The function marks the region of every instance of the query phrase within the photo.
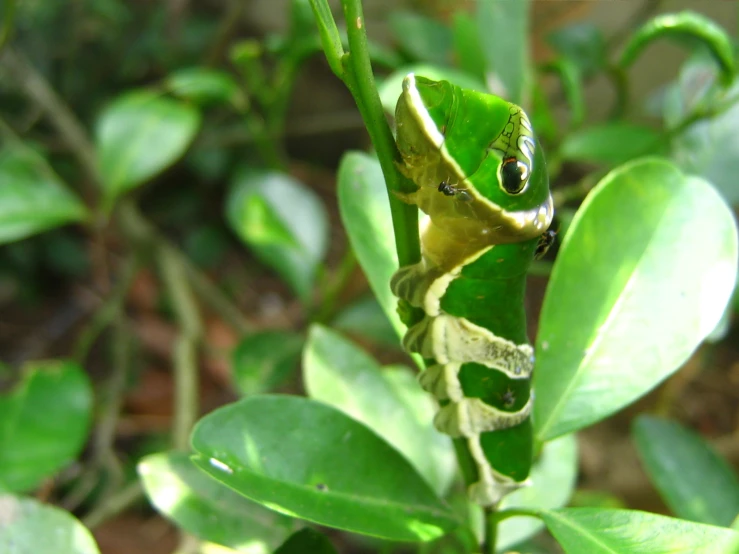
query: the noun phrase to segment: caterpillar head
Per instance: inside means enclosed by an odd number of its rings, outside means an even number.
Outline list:
[[[405,163],[405,170],[419,187],[412,200],[437,224],[468,237],[477,236],[492,242],[516,242],[540,235],[549,227],[553,212],[545,161],[525,112],[519,107],[493,95],[463,89],[446,81],[434,81],[411,74],[405,78],[396,111],[398,146]]]

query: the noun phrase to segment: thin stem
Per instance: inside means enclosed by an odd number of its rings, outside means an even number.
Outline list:
[[[140,481],[136,480],[119,491],[100,504],[86,516],[81,520],[88,528],[93,529],[133,504],[143,498],[143,488]]]
[[[64,138],[72,153],[77,159],[82,169],[88,178],[86,191],[91,195],[97,195],[97,190],[93,189],[93,184],[99,182],[99,178],[94,147],[88,138],[84,128],[66,104],[57,94],[47,81],[26,59],[22,54],[16,52],[8,48],[0,59],[0,63],[8,69],[20,87],[46,114],[50,121]]]
[[[367,127],[372,142],[375,148],[387,185],[399,262],[402,267],[420,261],[420,247],[418,233],[418,213],[416,207],[402,202],[392,193],[399,192],[412,192],[416,188],[411,181],[400,174],[396,165],[403,162],[386,119],[376,87],[371,65],[362,9],[361,0],[342,0],[342,5],[347,23],[347,30],[350,52],[344,56],[345,82],[353,95]]]
[[[173,354],[173,363],[175,371],[175,408],[173,430],[173,444],[176,449],[187,450],[189,443],[189,434],[198,416],[198,392],[197,343],[202,335],[202,328],[197,305],[186,276],[186,271],[177,255],[165,245],[160,245],[157,249],[163,281],[169,295],[179,327],[179,334],[175,342]]]

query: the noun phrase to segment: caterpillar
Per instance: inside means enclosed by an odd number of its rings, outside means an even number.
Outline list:
[[[390,288],[399,299],[399,310],[407,323],[415,320],[402,339],[405,350],[418,353],[428,362],[419,379],[421,386],[436,398],[441,406],[434,419],[435,428],[457,440],[472,472],[469,499],[483,506],[495,505],[510,492],[527,483],[533,459],[533,440],[530,417],[533,397],[530,387],[535,355],[527,339],[524,299],[526,272],[534,257],[545,251],[553,236],[548,230],[554,213],[544,157],[525,112],[519,107],[493,95],[463,89],[446,81],[433,81],[410,73],[405,79],[396,109],[397,143],[403,161],[400,170],[418,186],[414,192],[397,195],[405,202],[417,205],[426,215],[421,224],[421,262],[400,268],[391,278]]]

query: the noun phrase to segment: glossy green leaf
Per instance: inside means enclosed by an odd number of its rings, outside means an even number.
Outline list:
[[[578,471],[577,442],[575,436],[570,434],[545,444],[540,457],[536,460],[531,473],[531,486],[522,488],[505,497],[500,506],[500,510],[513,508],[552,509],[559,508],[566,505],[575,487]],[[501,522],[498,527],[498,538],[496,544],[498,550],[504,551],[539,532],[545,524],[539,519],[526,517],[512,517]]]
[[[332,407],[302,397],[269,395],[251,397],[216,410],[199,421],[192,435],[192,443],[197,454],[193,460],[201,469],[241,494],[276,511],[323,525],[393,540],[410,541],[428,541],[438,537],[457,525],[455,517],[400,454],[366,427]]]
[[[144,183],[171,165],[182,156],[198,131],[200,124],[200,113],[193,107],[180,101],[164,97],[150,91],[140,90],[122,95],[107,107],[98,119],[95,132],[99,169],[105,194],[109,204],[119,195]]]
[[[290,519],[255,503],[234,492],[202,472],[189,460],[189,454],[180,452],[153,454],[142,459],[137,467],[147,496],[156,509],[183,529],[199,538],[236,549],[262,554],[270,552],[284,540],[290,529]]]
[[[88,217],[87,210],[80,200],[67,189],[65,185],[40,155],[29,148],[6,146],[0,152],[0,244],[22,239],[37,233],[72,222],[84,221]]]
[[[732,40],[725,30],[710,19],[703,15],[692,11],[684,11],[679,13],[659,15],[646,23],[630,37],[621,57],[620,64],[625,67],[630,65],[639,55],[646,45],[659,38],[667,38],[690,39],[707,47],[721,69],[724,81],[728,83],[733,80],[735,69]]]
[[[73,362],[49,361],[30,364],[25,368],[22,382],[6,396],[0,396],[0,482],[5,490],[13,492],[29,491],[38,486],[43,479],[50,477],[75,459],[85,444],[90,424],[93,398],[91,385],[87,376],[81,368]]]
[[[683,519],[720,526],[728,526],[739,513],[739,480],[731,467],[710,448],[698,435],[674,422],[647,416],[639,416],[633,427],[633,434],[638,452],[647,473],[667,505],[675,515]]]
[[[262,262],[274,269],[305,302],[309,299],[318,268],[327,250],[329,226],[326,211],[319,197],[310,189],[287,174],[271,171],[243,171],[236,176],[227,199],[227,217],[232,229]]]
[[[574,62],[585,76],[591,76],[606,66],[607,62],[607,47],[605,38],[602,31],[594,23],[587,21],[573,24],[558,28],[547,37],[548,41],[560,55]]]
[[[405,327],[400,320],[396,310],[397,300],[391,292],[389,284],[391,276],[398,269],[398,264],[388,198],[383,175],[378,160],[366,154],[358,152],[349,152],[343,157],[339,167],[337,180],[339,208],[342,221],[352,247],[367,278],[371,289],[399,337],[405,332]]]
[[[99,554],[99,550],[89,530],[70,514],[62,510],[42,503],[32,498],[24,498],[11,495],[0,495],[0,552],[7,554]]]
[[[704,339],[715,328],[734,289],[737,265],[737,231],[732,213],[714,189],[702,179],[686,176],[666,160],[650,158],[632,162],[609,173],[588,196],[574,219],[557,257],[543,304],[536,347],[534,423],[538,440],[547,440],[584,427],[620,409],[646,393],[682,365]]]
[[[347,306],[337,314],[331,323],[331,327],[348,334],[365,338],[376,344],[401,349],[397,334],[391,325],[386,315],[377,301],[373,296],[367,295]]]
[[[613,510],[590,508],[566,508],[552,511],[541,511],[539,515],[567,554],[734,554],[739,551],[739,533],[730,529],[694,523],[645,512],[629,510]]]
[[[305,528],[296,532],[291,536],[276,550],[274,554],[336,554],[336,550],[326,536],[310,528]]]
[[[487,62],[487,81],[493,93],[504,97],[509,101],[520,105],[527,103],[527,89],[530,66],[528,43],[530,35],[528,27],[530,4],[529,0],[520,0],[513,2],[506,0],[478,0],[476,14],[478,31]]]
[[[452,40],[452,31],[439,21],[415,12],[399,10],[391,12],[388,19],[390,27],[398,47],[416,61],[443,66],[447,65],[451,62]]]
[[[169,75],[165,81],[167,88],[174,94],[184,99],[201,105],[224,104],[236,101],[239,94],[239,89],[238,85],[231,75],[223,71],[205,67],[191,67],[178,70]]]
[[[396,105],[402,90],[402,81],[410,72],[434,80],[447,80],[463,88],[484,92],[488,92],[486,85],[481,81],[465,73],[455,69],[423,64],[405,66],[394,72],[382,81],[378,88],[379,93],[383,107],[389,114],[394,114]]]
[[[297,368],[304,340],[302,336],[292,331],[261,331],[245,337],[236,347],[232,355],[232,373],[234,384],[241,395],[247,396],[272,390],[286,381]]]
[[[646,126],[623,122],[611,122],[597,125],[575,131],[567,135],[560,148],[560,154],[563,159],[584,162],[602,163],[614,166],[630,161],[638,157],[657,152],[664,147],[660,142],[660,133]]]
[[[334,406],[373,430],[406,457],[440,496],[446,492],[456,472],[456,463],[450,439],[436,431],[432,424],[435,409],[429,396],[425,394],[407,369],[382,370],[377,362],[356,346],[339,335],[321,326],[313,325],[310,330],[304,353],[303,364],[305,387],[310,397]]]

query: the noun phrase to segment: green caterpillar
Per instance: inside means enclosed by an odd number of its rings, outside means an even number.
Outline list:
[[[417,205],[426,215],[421,230],[422,262],[399,269],[391,279],[391,290],[400,300],[399,308],[422,310],[422,320],[409,328],[402,342],[406,350],[422,354],[429,366],[420,376],[421,385],[439,400],[441,407],[433,422],[440,431],[457,439],[476,477],[468,492],[472,500],[482,505],[494,505],[506,494],[525,484],[531,468],[533,443],[530,416],[533,397],[529,386],[534,363],[533,349],[527,342],[524,305],[525,278],[533,257],[545,250],[552,237],[548,230],[554,213],[543,152],[537,145],[529,120],[521,108],[498,97],[461,88],[446,81],[433,81],[411,74],[406,77],[396,110],[397,143],[403,159],[402,171],[419,187],[414,193],[399,195],[404,201]]]

